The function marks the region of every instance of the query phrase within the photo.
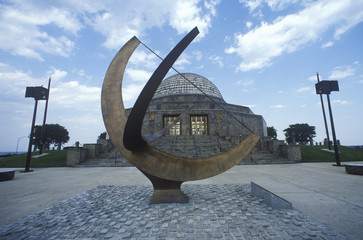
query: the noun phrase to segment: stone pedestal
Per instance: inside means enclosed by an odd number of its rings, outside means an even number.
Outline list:
[[[181,187],[182,181],[173,181],[164,179],[148,174],[144,172],[139,169],[152,183],[153,185],[154,191],[149,204],[173,203],[188,203],[189,201],[189,197],[183,193],[183,192],[180,187]]]

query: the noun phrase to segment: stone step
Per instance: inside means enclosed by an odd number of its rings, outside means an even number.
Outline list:
[[[276,156],[271,153],[252,153],[252,158],[256,160],[269,160],[276,159]]]
[[[195,158],[201,158],[213,156],[220,154],[222,152],[228,151],[236,145],[236,139],[226,139],[222,140],[217,137],[203,137],[205,136],[191,137],[182,136],[178,137],[162,137],[151,143],[153,146],[166,153],[180,157]],[[89,159],[79,164],[82,167],[93,167],[116,166],[133,166],[115,149],[113,149],[109,152],[105,153],[101,153],[94,159]],[[240,164],[272,164],[277,163],[281,164],[286,163],[294,163],[294,162],[280,157],[266,150],[261,150],[258,143],[252,151]]]
[[[85,161],[82,162],[78,165],[76,166],[83,167],[111,167],[118,166],[122,167],[127,166],[133,166],[131,163],[126,160],[126,158],[108,159],[97,158],[95,159],[89,159]]]
[[[273,159],[268,159],[250,160],[244,160],[239,163],[239,165],[251,165],[268,164],[291,164],[296,163],[287,159],[281,158],[275,158]]]

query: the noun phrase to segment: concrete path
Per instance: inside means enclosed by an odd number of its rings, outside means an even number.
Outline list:
[[[184,183],[188,184],[247,184],[252,181],[291,202],[295,209],[336,230],[353,239],[360,239],[363,234],[363,176],[346,174],[343,167],[335,167],[328,163],[304,163],[302,164],[274,165],[250,165],[236,166],[223,174],[207,179]],[[151,185],[147,178],[142,175],[136,168],[129,167],[127,168],[55,168],[37,169],[30,173],[16,173],[14,180],[4,182],[0,182],[0,225],[8,223],[43,209],[49,206],[100,185]]]

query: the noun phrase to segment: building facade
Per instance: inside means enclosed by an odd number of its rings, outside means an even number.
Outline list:
[[[247,107],[226,103],[221,94],[214,84],[207,79],[199,75],[190,73],[185,73],[181,75],[174,75],[162,81],[149,106],[143,120],[142,135],[146,136],[151,135],[169,126],[169,130],[150,144],[164,152],[177,156],[192,159],[213,156],[229,150],[245,139],[251,131],[260,136],[260,140],[255,147],[239,164],[260,164],[283,163],[293,163],[302,161],[299,146],[286,145],[283,140],[273,140],[267,136],[267,129],[265,121],[261,115],[256,115]],[[132,166],[127,160],[113,145],[109,139],[98,139],[97,144],[84,144],[82,148],[76,148],[68,150],[67,166]],[[126,114],[130,113],[131,109],[126,109]],[[169,125],[175,121],[175,125]]]
[[[226,103],[217,87],[209,80],[199,75],[191,73],[185,73],[171,76],[162,81],[149,106],[143,121],[142,136],[151,135],[169,125],[178,117],[182,115],[181,119],[173,126],[161,137],[152,143],[153,145],[161,150],[178,156],[195,158],[211,156],[228,150],[244,139],[251,131],[262,137],[267,135],[267,129],[266,124],[262,116],[254,114],[250,108]]]

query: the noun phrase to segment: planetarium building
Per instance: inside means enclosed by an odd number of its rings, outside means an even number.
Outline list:
[[[147,136],[157,133],[165,127],[170,126],[167,131],[150,144],[162,151],[179,157],[198,158],[213,156],[229,150],[241,142],[252,132],[260,136],[260,140],[255,147],[242,161],[242,156],[240,164],[292,163],[301,161],[300,147],[285,145],[283,140],[273,140],[267,136],[267,126],[262,116],[254,114],[248,107],[226,103],[222,95],[215,85],[207,79],[199,75],[191,73],[185,73],[171,76],[163,80],[153,97],[143,120],[142,135]],[[68,151],[67,166],[127,166],[131,165],[113,145],[109,139],[98,139],[96,144],[84,144],[82,149],[72,149]],[[128,115],[132,109],[126,109]]]
[[[170,125],[175,119],[181,115],[181,119],[162,136],[152,143],[156,147],[163,151],[177,156],[195,158],[211,156],[228,150],[244,139],[251,131],[260,136],[267,136],[266,124],[262,116],[254,114],[248,107],[240,106],[226,103],[217,87],[210,81],[204,77],[191,73],[184,73],[171,76],[163,80],[156,92],[150,104],[144,119],[142,133],[144,136],[153,134],[158,131]]]

